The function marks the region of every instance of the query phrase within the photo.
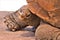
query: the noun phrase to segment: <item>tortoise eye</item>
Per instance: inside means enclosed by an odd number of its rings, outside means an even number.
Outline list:
[[[30,15],[30,14],[26,16],[27,17],[31,16]]]

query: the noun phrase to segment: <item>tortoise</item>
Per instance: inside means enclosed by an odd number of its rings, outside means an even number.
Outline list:
[[[27,27],[28,26],[33,26],[32,30],[33,28],[32,32],[33,31],[35,31],[34,28],[35,29],[39,26],[37,25],[41,25],[40,24],[41,19],[37,16],[35,15],[29,10],[27,5],[22,6],[21,8],[14,12],[8,15],[7,15],[4,17],[5,21],[4,22],[7,26],[9,30],[13,31],[22,30],[22,29]]]

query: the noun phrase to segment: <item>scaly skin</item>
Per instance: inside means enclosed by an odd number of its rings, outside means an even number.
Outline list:
[[[22,7],[15,12],[6,16],[7,17],[3,17],[5,18],[5,23],[7,26],[9,30],[15,31],[20,29],[20,30],[26,27],[27,26],[35,26],[33,28],[35,29],[39,26],[37,25],[41,25],[40,24],[41,19],[37,16],[33,14],[29,11],[28,6],[24,6]],[[35,31],[34,29],[33,31]]]
[[[47,24],[43,24],[39,26],[36,30],[35,34],[36,40],[60,40],[60,29],[53,27]]]

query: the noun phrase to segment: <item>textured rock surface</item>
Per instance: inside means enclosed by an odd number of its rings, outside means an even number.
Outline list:
[[[60,29],[58,29],[47,24],[43,24],[39,26],[36,30],[35,37],[36,35],[36,40],[60,40]]]
[[[24,6],[20,8],[20,9],[13,13],[8,15],[5,17],[4,16],[5,20],[6,21],[4,21],[8,28],[8,29],[13,31],[21,29],[26,27],[27,26],[34,26],[34,28],[38,28],[37,27],[40,23],[40,18],[39,17],[35,15],[30,12],[27,6]]]
[[[60,17],[59,19],[60,15],[60,0],[27,0],[28,4],[28,6],[31,12],[34,12],[32,13],[38,16],[44,20],[52,25],[57,27],[60,28]]]

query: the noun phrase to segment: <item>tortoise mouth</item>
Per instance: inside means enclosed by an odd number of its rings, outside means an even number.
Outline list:
[[[13,30],[9,30],[15,32],[17,30],[15,29],[11,29]]]

